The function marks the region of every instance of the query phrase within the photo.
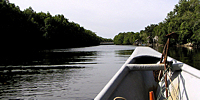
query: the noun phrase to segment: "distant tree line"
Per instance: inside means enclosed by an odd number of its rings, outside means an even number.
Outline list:
[[[30,7],[26,9],[22,12],[19,7],[14,4],[8,2],[10,1],[6,0],[0,0],[0,27],[1,31],[0,36],[1,49],[4,49],[4,51],[11,50],[16,49],[14,50],[31,49],[41,49],[62,48],[68,48],[73,47],[88,46],[97,45],[101,43],[99,42],[106,41],[110,41],[110,39],[106,39],[98,36],[93,32],[82,27],[78,24],[73,22],[69,22],[64,16],[65,15],[60,15],[60,14],[53,16],[48,12],[47,13],[41,12],[37,13]]]
[[[178,44],[183,45],[181,44],[191,43],[195,45],[199,45],[200,43],[200,1],[198,0],[180,0],[178,4],[176,4],[173,10],[174,11],[169,12],[167,16],[164,20],[164,21],[157,24],[152,24],[144,28],[146,29],[139,32],[133,33],[135,32],[129,32],[119,33],[119,34],[115,36],[114,41],[115,44],[133,44],[137,39],[141,41],[143,41],[143,43],[152,43],[153,41],[153,39],[156,35],[158,38],[158,43],[163,44],[166,42],[166,38],[165,35],[170,33],[173,32],[179,34],[178,40],[172,40],[171,43],[174,44]]]

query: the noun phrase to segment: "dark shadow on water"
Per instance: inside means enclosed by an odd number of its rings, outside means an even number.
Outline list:
[[[171,47],[170,46],[168,55],[173,58],[187,64],[196,68],[200,70],[200,65],[199,67],[200,63],[200,49],[195,48],[191,49],[183,47],[179,47],[173,46],[175,47]],[[161,54],[163,50],[163,47],[155,47],[154,49],[160,52]]]
[[[17,66],[21,65],[25,66],[30,65],[52,65],[69,64],[75,62],[90,62],[94,60],[91,56],[95,57],[97,54],[98,53],[94,51],[82,52],[54,52],[51,50],[42,50],[44,51],[20,52],[12,52],[4,54],[2,53],[1,57],[0,58],[0,66]],[[90,56],[90,58],[87,58],[87,56]]]
[[[72,75],[80,73],[80,72],[83,68],[78,69],[76,68],[69,68],[65,69],[38,69],[32,70],[28,72],[11,73],[7,72],[9,73],[0,74],[0,99],[5,99],[9,100],[11,99],[16,100],[17,97],[29,99],[32,97],[34,97],[36,95],[44,95],[42,96],[49,95],[47,96],[52,95],[53,92],[51,91],[60,91],[64,89],[70,89],[70,87],[68,87],[68,83],[70,82],[71,78]]]
[[[35,76],[36,74],[36,76],[40,74],[42,75],[51,74],[55,74],[57,73],[62,74],[69,70],[71,70],[82,69],[86,67],[76,66],[67,66],[69,67],[65,66],[67,67],[63,67],[53,68],[55,67],[49,68],[37,68],[33,69],[35,68],[25,69],[14,69],[10,71],[8,70],[4,70],[4,72],[1,71],[0,74],[0,84],[2,85],[6,85],[15,84],[13,83],[17,82],[21,80],[17,80],[21,78],[20,76],[23,75],[29,75],[27,76],[33,75]]]
[[[94,62],[91,62],[96,58],[97,52],[93,51],[75,51],[77,52],[70,51],[66,52],[65,50],[58,52],[54,52],[54,50],[43,50],[41,51],[21,52],[15,53],[17,52],[4,53],[6,54],[0,53],[2,54],[0,58],[0,84],[3,85],[7,85],[14,84],[17,82],[21,81],[19,76],[24,75],[35,75],[37,76],[39,74],[54,74],[59,72],[60,74],[64,69],[64,71],[74,69],[81,69],[85,68],[85,65],[92,64],[98,64]]]

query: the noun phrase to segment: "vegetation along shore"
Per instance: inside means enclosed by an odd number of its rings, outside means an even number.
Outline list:
[[[5,51],[16,49],[21,49],[17,51],[27,49],[31,50],[34,49],[48,49],[77,47],[86,46],[99,45],[101,41],[102,42],[112,41],[112,39],[106,39],[96,35],[94,31],[93,33],[92,31],[80,26],[78,23],[71,22],[61,14],[60,14],[53,16],[48,12],[47,13],[41,12],[36,13],[31,7],[28,8],[23,11],[21,11],[19,7],[14,4],[8,2],[10,1],[6,0],[0,0],[0,18],[1,22],[0,24],[1,32],[0,36],[1,44],[1,48]]]
[[[1,31],[0,36],[0,43],[1,47],[0,52],[1,57],[0,58],[0,63],[8,65],[13,63],[16,62],[20,62],[21,60],[28,59],[30,58],[28,54],[30,54],[31,51],[33,55],[36,53],[41,50],[48,49],[60,49],[76,47],[80,47],[98,45],[102,42],[111,42],[114,40],[100,37],[90,30],[86,29],[78,24],[79,23],[71,22],[61,14],[60,14],[53,16],[48,12],[47,13],[41,12],[36,12],[30,7],[22,11],[21,11],[19,6],[16,6],[16,5],[9,2],[9,0],[0,0],[0,27]]]
[[[177,40],[173,40],[169,41],[172,42],[169,44],[177,45],[198,47],[200,44],[200,1],[198,0],[180,0],[178,4],[176,4],[173,10],[168,13],[166,18],[161,22],[157,24],[153,24],[149,25],[139,32],[122,32],[115,36],[114,39],[114,43],[117,44],[125,44],[123,45],[132,44],[142,45],[145,44],[153,44],[153,43],[157,44],[161,44],[161,45],[165,43],[167,39],[165,36],[166,35],[169,33],[175,32],[176,33],[179,35]]]

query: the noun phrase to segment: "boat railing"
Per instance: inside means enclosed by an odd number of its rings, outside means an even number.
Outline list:
[[[164,69],[165,64],[128,64],[126,65],[130,70],[139,71],[145,71],[160,70],[164,70],[165,68]],[[183,65],[183,63],[175,63],[177,64],[173,64],[169,65],[169,69],[170,67],[172,71],[179,70],[181,70],[181,68]]]

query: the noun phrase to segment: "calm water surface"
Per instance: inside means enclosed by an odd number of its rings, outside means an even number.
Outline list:
[[[13,73],[5,74],[1,74],[0,91],[0,99],[22,99],[26,100],[30,99],[45,100],[90,100],[94,98],[101,90],[112,77],[124,63],[132,53],[136,46],[129,46],[107,45],[101,45],[99,46],[87,47],[79,48],[63,49],[45,50],[35,53],[26,54],[15,58],[11,58],[7,57],[5,61],[1,61],[1,65],[14,65],[16,66],[27,65],[25,66],[40,65],[44,66],[49,65],[59,65],[72,66],[75,68],[56,69],[33,69],[28,72]],[[186,63],[199,69],[200,61],[200,50],[196,49],[178,48],[174,47],[170,48],[169,55],[176,59]],[[154,48],[162,53],[162,47],[160,48]],[[77,67],[85,67],[83,68],[76,68]]]
[[[28,58],[24,59],[20,58],[15,61],[12,61],[12,65],[24,65],[28,66],[33,65],[61,65],[79,67],[86,67],[84,68],[73,68],[59,69],[37,70],[33,70],[34,73],[17,73],[10,75],[1,75],[1,79],[0,92],[0,99],[36,99],[41,100],[45,99],[56,100],[60,99],[61,100],[89,100],[94,98],[124,63],[135,48],[135,46],[127,46],[105,45],[98,46],[78,48],[66,49],[47,50],[41,51],[33,55],[31,53]]]
[[[200,48],[195,48],[189,47],[185,48],[187,47],[179,47],[173,46],[175,47],[171,47],[170,46],[168,55],[175,59],[176,59],[187,64],[196,68],[200,70]],[[164,51],[163,50],[163,47],[155,47],[154,49],[160,52]]]

